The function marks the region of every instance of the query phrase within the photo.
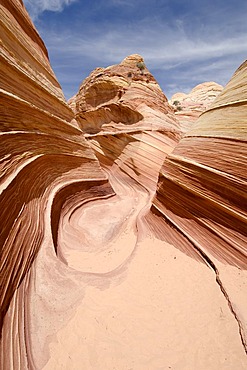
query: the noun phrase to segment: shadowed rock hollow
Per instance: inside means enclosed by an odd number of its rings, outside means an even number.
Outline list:
[[[81,85],[79,91],[67,104],[49,63],[47,51],[20,0],[3,0],[0,5],[1,45],[0,116],[1,144],[0,148],[1,262],[1,368],[8,370],[39,369],[116,369],[155,370],[168,368],[181,369],[246,369],[247,316],[246,267],[246,141],[247,135],[246,112],[247,62],[242,64],[227,85],[198,120],[186,127],[169,103],[140,55],[134,54],[125,58],[120,64],[94,70]]]

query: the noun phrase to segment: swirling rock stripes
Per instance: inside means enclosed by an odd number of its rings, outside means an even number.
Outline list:
[[[1,44],[1,51],[0,114],[1,118],[0,131],[0,162],[1,174],[0,178],[1,230],[0,242],[1,256],[1,329],[3,324],[3,320],[15,291],[21,284],[37,255],[44,237],[44,229],[51,226],[44,219],[44,212],[54,189],[63,187],[68,181],[73,182],[80,180],[106,181],[106,176],[101,170],[95,156],[83,137],[82,132],[75,123],[73,113],[65,101],[62,91],[50,66],[46,49],[43,42],[34,27],[22,3],[18,1],[5,1],[1,2],[0,10]]]
[[[213,254],[229,263],[246,268],[247,256],[246,244],[247,240],[246,227],[247,220],[246,175],[247,143],[247,128],[246,113],[247,103],[245,86],[241,83],[246,80],[247,63],[245,62],[236,72],[224,90],[210,107],[194,124],[164,163],[161,172],[157,195],[154,205],[162,212],[162,207],[173,207],[172,213],[176,215],[175,208],[182,218],[184,223],[189,223],[189,219],[193,219],[195,223],[204,224],[208,234],[212,230],[212,239],[210,243],[206,237],[200,244],[204,247],[210,249]],[[190,235],[197,234],[197,240],[203,234],[191,228]]]

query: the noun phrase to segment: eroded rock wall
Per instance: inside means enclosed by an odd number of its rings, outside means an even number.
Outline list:
[[[74,192],[82,192],[87,188],[87,197],[103,197],[113,193],[97,160],[74,121],[74,115],[65,100],[62,91],[50,66],[46,49],[21,2],[5,0],[0,2],[1,52],[0,56],[1,66],[0,93],[0,156],[1,160],[0,195],[1,213],[0,217],[1,229],[0,243],[1,253],[1,330],[2,334],[1,351],[1,369],[27,369],[32,362],[28,353],[29,340],[28,319],[27,311],[29,291],[27,286],[31,267],[42,245],[49,240],[49,252],[56,260],[58,226],[60,214],[59,212],[67,198]],[[90,192],[90,185],[98,188],[99,192]],[[26,286],[25,292],[21,292],[24,285]],[[3,320],[5,324],[2,331]]]
[[[246,118],[247,100],[246,84],[247,80],[247,62],[244,62],[235,73],[226,87],[209,108],[192,126],[170,155],[166,158],[161,171],[156,195],[152,208],[155,227],[158,233],[165,238],[164,231],[168,225],[185,237],[190,244],[191,253],[200,254],[216,273],[216,276],[220,283],[220,274],[224,282],[225,289],[233,301],[233,305],[238,313],[238,317],[244,320],[239,323],[243,341],[246,349],[246,316],[243,303],[247,299],[242,297],[242,304],[236,296],[236,292],[239,288],[237,281],[234,289],[230,281],[233,277],[227,277],[226,264],[246,270],[247,264],[247,204],[246,187],[247,183],[246,170],[247,146],[247,122]],[[159,222],[164,223],[164,229],[158,226]]]

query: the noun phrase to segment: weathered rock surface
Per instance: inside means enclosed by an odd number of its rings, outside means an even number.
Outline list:
[[[214,82],[204,82],[194,87],[189,94],[182,93],[178,93],[174,94],[169,102],[173,106],[175,110],[176,118],[180,121],[181,127],[185,132],[191,125],[191,123],[195,122],[198,118],[204,111],[210,107],[213,102],[223,89],[223,86],[218,84]]]
[[[0,5],[1,17],[0,139],[1,273],[1,368],[8,370],[41,369],[86,369],[90,370],[117,369],[153,370],[166,368],[187,369],[246,369],[246,213],[246,63],[241,66],[209,111],[205,112],[181,141],[182,128],[157,83],[146,67],[141,56],[135,54],[126,58],[118,65],[96,70],[83,82],[77,95],[67,104],[50,66],[45,48],[20,0],[3,0]]]

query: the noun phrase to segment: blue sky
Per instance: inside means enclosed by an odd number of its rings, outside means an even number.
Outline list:
[[[51,64],[60,83],[67,99],[77,92],[80,84],[94,68],[117,64],[128,55],[135,53],[141,54],[144,58],[147,66],[158,82],[169,99],[177,91],[189,92],[198,82],[213,81],[225,85],[239,65],[246,59],[247,43],[247,1],[243,0],[132,0],[23,0],[48,50]]]

